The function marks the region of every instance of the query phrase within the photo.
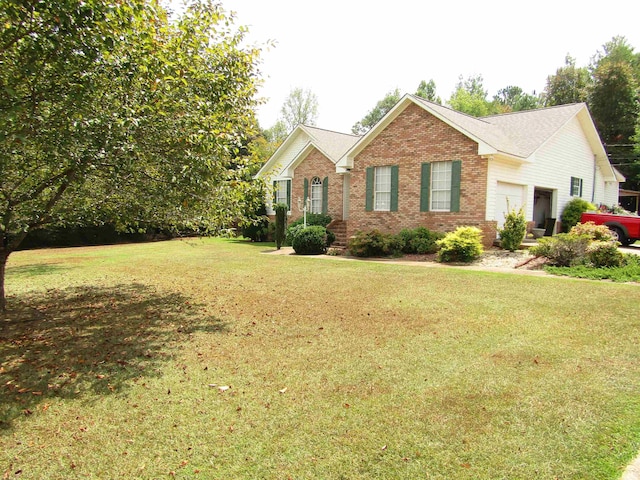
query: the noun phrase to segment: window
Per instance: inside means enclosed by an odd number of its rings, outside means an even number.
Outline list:
[[[431,200],[430,211],[451,211],[451,196],[452,174],[452,163],[450,160],[445,162],[435,162],[431,164]]]
[[[322,182],[319,177],[314,177],[311,182],[311,213],[319,214],[323,212],[323,186]]]
[[[291,208],[290,202],[291,188],[290,180],[277,180],[273,182],[274,190],[274,194],[273,198],[274,206],[278,203],[285,203]]]
[[[391,166],[384,166],[382,167],[375,167],[375,177],[374,200],[374,210],[381,211],[389,211],[391,204]]]
[[[398,211],[398,192],[399,168],[396,164],[392,166],[370,167],[366,167],[366,182],[365,205],[365,211],[389,211],[393,212]]]
[[[582,186],[583,182],[581,178],[573,177],[571,177],[571,181],[570,194],[571,196],[580,197],[582,196]]]
[[[459,212],[460,208],[462,165],[460,160],[448,161],[425,163],[421,164],[420,207],[421,212],[437,211],[452,212]]]

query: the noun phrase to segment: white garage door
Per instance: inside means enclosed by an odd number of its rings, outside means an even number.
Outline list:
[[[525,186],[501,182],[497,182],[496,211],[495,218],[500,228],[504,225],[505,215],[510,210],[518,210],[524,205],[525,191]]]

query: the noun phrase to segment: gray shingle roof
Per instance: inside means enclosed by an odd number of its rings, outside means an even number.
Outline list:
[[[418,97],[412,96],[415,102],[422,104],[462,131],[504,153],[523,158],[527,158],[539,148],[583,108],[585,104],[573,104],[547,108],[476,118],[437,104],[432,103]]]
[[[313,144],[326,155],[334,164],[361,138],[360,136],[341,133],[322,129],[305,125],[301,126],[313,139]]]

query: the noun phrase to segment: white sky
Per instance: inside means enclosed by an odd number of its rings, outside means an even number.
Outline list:
[[[499,89],[514,84],[529,93],[543,91],[547,77],[563,66],[566,54],[576,58],[578,66],[587,66],[592,56],[615,35],[625,36],[636,52],[640,51],[640,0],[587,1],[583,0],[457,0],[391,0],[325,0],[310,2],[299,0],[222,0],[223,9],[236,12],[236,25],[247,25],[249,43],[261,45],[272,39],[276,47],[263,50],[261,69],[264,82],[259,94],[267,102],[257,110],[260,125],[267,129],[277,121],[283,103],[291,90],[298,87],[310,90],[317,96],[319,107],[318,127],[349,133],[353,124],[360,120],[390,91],[398,87],[402,94],[415,92],[421,80],[435,80],[438,95],[446,103],[460,77],[482,75],[490,99]],[[177,6],[182,0],[165,0]]]

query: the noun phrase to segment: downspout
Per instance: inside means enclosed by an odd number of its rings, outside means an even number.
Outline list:
[[[591,203],[593,204],[595,202],[595,198],[596,178],[596,170],[597,166],[596,161],[596,156],[594,153],[593,172],[592,191]]]

